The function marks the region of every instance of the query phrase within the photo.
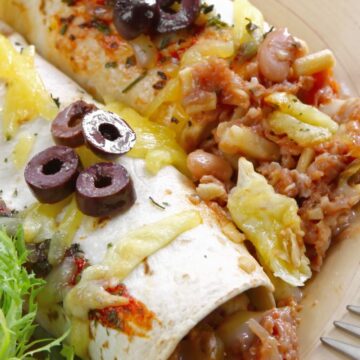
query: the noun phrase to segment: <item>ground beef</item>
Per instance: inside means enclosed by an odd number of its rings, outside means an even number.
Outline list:
[[[257,338],[248,350],[243,356],[243,360],[266,360],[270,359],[283,360],[295,360],[299,359],[299,349],[296,329],[298,321],[296,308],[292,306],[287,306],[287,307],[275,309],[267,312],[260,321],[261,331],[261,336]]]

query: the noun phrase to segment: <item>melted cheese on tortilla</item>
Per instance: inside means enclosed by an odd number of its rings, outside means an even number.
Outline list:
[[[1,35],[0,38],[0,78],[6,81],[7,87],[3,112],[3,135],[9,138],[13,137],[21,123],[35,118],[41,116],[46,119],[52,119],[56,115],[57,109],[55,104],[51,99],[35,69],[34,60],[34,47],[29,47],[25,49],[19,54],[8,39]]]
[[[126,278],[135,267],[148,257],[167,245],[183,233],[196,227],[202,223],[202,219],[200,215],[197,211],[189,210],[170,216],[155,223],[145,225],[138,229],[131,231],[124,237],[123,241],[117,241],[116,245],[108,250],[106,255],[104,261],[97,265],[91,266],[84,270],[80,281],[67,295],[64,302],[64,306],[65,310],[72,322],[72,330],[71,341],[75,348],[76,353],[85,357],[87,352],[89,340],[89,320],[88,315],[90,310],[95,309],[101,309],[110,306],[120,306],[127,302],[127,299],[120,296],[112,295],[105,289],[118,284]]]

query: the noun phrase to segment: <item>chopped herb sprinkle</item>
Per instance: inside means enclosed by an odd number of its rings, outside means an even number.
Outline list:
[[[128,68],[136,65],[136,58],[133,54],[133,56],[131,56],[126,59],[125,66]]]
[[[60,99],[57,97],[58,98],[54,97],[51,93],[51,97],[54,102],[59,109],[61,104],[60,103]]]
[[[264,40],[266,38],[268,34],[269,34],[274,30],[274,26],[270,26],[272,27],[268,30],[270,31],[266,31],[268,32],[264,33],[263,38]]]
[[[249,18],[245,18],[248,22],[247,26],[246,24],[246,29],[249,34],[252,35],[254,31],[258,29],[258,26],[252,22],[253,21]]]
[[[145,71],[132,82],[122,90],[122,93],[126,93],[132,89],[132,88],[146,77],[147,73],[147,71]]]
[[[105,64],[105,68],[108,69],[112,68],[116,68],[118,64],[116,61],[112,61],[114,62],[108,62]]]
[[[159,50],[162,50],[169,46],[171,39],[171,37],[169,36],[164,36],[161,40],[159,46]]]
[[[62,35],[65,35],[68,29],[68,25],[69,24],[65,23],[61,26],[60,30],[60,34]]]
[[[172,117],[171,120],[172,123],[178,124],[179,122],[179,121],[176,117]]]
[[[109,35],[111,34],[111,30],[108,24],[100,20],[96,19],[92,21],[92,23],[95,28],[99,31],[103,33],[105,35]]]
[[[227,27],[227,24],[221,20],[221,17],[219,13],[218,15],[210,18],[207,23],[209,27],[210,26],[213,26],[217,28],[222,28]]]
[[[207,14],[208,14],[214,10],[214,5],[208,5],[207,3],[203,3],[201,6],[201,12],[206,15]]]
[[[168,79],[167,76],[164,72],[160,71],[158,71],[157,74],[162,80],[167,80]]]
[[[150,196],[149,198],[152,203],[152,204],[161,209],[164,210],[166,209],[166,205],[163,203],[165,205],[162,205],[157,202]]]

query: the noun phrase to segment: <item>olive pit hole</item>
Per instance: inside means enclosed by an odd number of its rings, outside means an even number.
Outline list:
[[[78,126],[82,121],[83,116],[81,115],[76,115],[72,117],[71,117],[68,123],[68,126],[71,128]]]
[[[112,178],[110,177],[104,176],[100,176],[95,179],[95,183],[94,184],[96,188],[104,188],[110,186],[112,183]]]
[[[100,124],[99,128],[99,132],[101,133],[104,138],[110,141],[114,141],[120,137],[121,136],[119,130],[112,124],[106,123],[102,123],[104,124]]]
[[[49,161],[45,164],[43,165],[42,170],[43,174],[48,175],[53,175],[59,172],[60,171],[63,164],[64,163],[60,160],[56,158]]]

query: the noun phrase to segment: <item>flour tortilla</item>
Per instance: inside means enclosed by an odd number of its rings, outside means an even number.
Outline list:
[[[70,41],[58,28],[50,30],[54,25],[54,19],[65,18],[69,17],[73,8],[68,6],[64,0],[0,0],[0,19],[5,21],[26,38],[29,43],[36,45],[37,51],[47,60],[73,79],[97,99],[111,101],[120,101],[132,107],[142,114],[146,112],[147,107],[154,99],[157,92],[152,86],[159,81],[158,68],[149,69],[146,76],[141,82],[125,93],[123,91],[129,84],[143,74],[144,69],[137,65],[129,67],[124,65],[126,59],[129,55],[129,50],[132,46],[124,42],[117,51],[105,49],[96,41],[94,32],[88,31],[85,36],[81,35],[81,40]],[[213,0],[206,2],[215,6],[215,11],[221,14],[223,20],[232,24],[232,2],[228,0],[219,1]],[[119,64],[116,68],[107,68],[105,64],[115,59],[109,56],[109,52],[113,52]]]
[[[118,331],[106,329],[102,326],[92,324],[93,339],[88,350],[92,359],[133,359],[166,360],[179,342],[198,322],[220,305],[239,294],[251,289],[263,286],[272,291],[272,285],[262,269],[249,253],[243,244],[234,244],[222,233],[215,216],[204,204],[194,205],[189,201],[189,196],[195,193],[191,183],[173,167],[164,167],[155,177],[146,172],[145,161],[124,156],[119,161],[127,168],[134,182],[137,198],[135,205],[125,214],[114,217],[102,227],[91,228],[92,218],[85,219],[73,242],[79,243],[91,264],[101,264],[110,242],[114,244],[120,241],[127,232],[145,224],[153,223],[168,216],[187,210],[195,209],[201,213],[204,223],[196,228],[182,234],[169,245],[148,258],[146,269],[144,264],[139,265],[124,281],[131,295],[145,304],[148,309],[154,312],[157,319],[145,337],[130,337]],[[36,140],[30,157],[53,144],[50,132],[50,122],[39,118],[23,124],[15,137],[9,141],[5,141],[2,135],[0,140],[1,154],[0,186],[3,191],[3,198],[10,208],[20,211],[36,202],[24,181],[22,169],[16,169],[12,161],[4,162],[4,158],[11,159],[11,154],[20,133],[37,133]],[[36,67],[46,87],[53,97],[59,98],[62,108],[79,99],[94,102],[83,90],[52,66],[40,57],[36,55]],[[2,24],[0,28],[18,47],[24,46],[24,39]],[[170,204],[165,210],[158,208],[149,200],[149,196]],[[3,102],[5,91],[5,83],[0,83],[0,106]],[[57,332],[42,315],[42,324],[52,332]],[[244,262],[252,265],[252,272],[243,266]],[[17,191],[17,196],[12,195]]]

